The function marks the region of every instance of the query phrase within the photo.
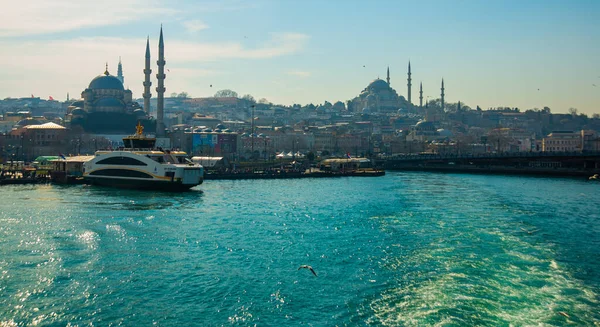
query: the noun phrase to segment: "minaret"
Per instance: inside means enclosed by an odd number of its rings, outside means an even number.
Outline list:
[[[441,88],[441,108],[443,112],[445,108],[444,92],[445,88],[444,87],[444,81],[442,77]]]
[[[121,57],[119,57],[119,60],[117,74],[117,79],[119,79],[120,80],[122,84],[124,84],[124,80],[122,68]]]
[[[152,84],[150,80],[151,73],[152,71],[150,67],[150,55],[149,40],[148,36],[147,42],[145,58],[145,69],[143,70],[145,78],[143,83],[144,89],[143,97],[144,99],[144,110],[147,115],[151,114],[150,113],[150,103],[151,93],[150,88]]]
[[[408,85],[407,83],[408,89],[407,99],[410,105],[411,103],[412,105],[411,98],[411,67],[410,62],[409,60],[408,67]]]
[[[461,104],[459,100],[457,106],[457,111],[460,112],[461,108]]]
[[[69,93],[67,92],[66,102],[69,102]]]
[[[423,101],[423,96],[422,81],[420,84],[420,89],[419,94],[420,92],[419,101],[419,107],[422,108],[423,106],[422,99]]]
[[[387,82],[389,86],[390,84],[390,74],[389,67],[388,65],[387,72]]]
[[[162,24],[161,27],[159,41],[159,51],[157,63],[158,67],[158,74],[156,75],[158,82],[157,89],[156,87],[157,95],[157,118],[156,116],[157,124],[157,136],[163,136],[164,132],[164,125],[163,121],[164,109],[164,93],[166,90],[164,86],[164,81],[166,77],[164,73],[164,67],[166,63],[164,56],[164,44],[163,39]]]

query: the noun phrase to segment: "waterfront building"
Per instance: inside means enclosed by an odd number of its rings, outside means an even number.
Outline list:
[[[600,137],[596,131],[590,130],[581,130],[582,146],[582,151],[587,152],[592,152],[592,151],[596,152],[600,151]]]
[[[542,140],[542,152],[570,152],[581,151],[582,147],[582,140],[581,133],[570,131],[554,131],[551,133]]]
[[[228,131],[205,129],[204,130],[194,131],[186,133],[191,137],[191,154],[193,155],[215,157],[224,157],[232,160],[238,152],[238,148],[240,136],[239,134]],[[260,146],[257,146],[257,149],[262,147],[263,140],[260,140]]]
[[[530,152],[535,150],[535,134],[527,130],[520,128],[502,127],[504,128],[496,128],[491,130],[488,134],[488,141],[498,152]]]
[[[30,161],[39,156],[46,155],[57,155],[65,149],[67,129],[64,127],[52,122],[48,122],[43,124],[28,124],[16,129],[0,137],[0,143],[3,150],[4,161],[14,160],[21,161]]]

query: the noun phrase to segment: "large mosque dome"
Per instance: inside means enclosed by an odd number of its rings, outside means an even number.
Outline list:
[[[123,85],[117,77],[109,75],[106,71],[105,75],[101,75],[96,77],[91,81],[89,85],[89,89],[96,90],[103,89],[107,89],[123,91],[124,89]]]
[[[367,86],[367,90],[371,91],[375,91],[386,90],[390,88],[389,84],[383,80],[379,79],[376,79]]]

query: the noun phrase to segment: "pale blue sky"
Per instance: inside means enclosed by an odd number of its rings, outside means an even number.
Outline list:
[[[209,96],[224,88],[283,104],[347,100],[357,95],[369,82],[378,77],[385,78],[386,68],[390,66],[393,87],[403,96],[407,96],[406,69],[409,58],[412,64],[413,104],[418,102],[418,82],[423,82],[425,97],[438,98],[441,78],[445,79],[447,102],[461,101],[473,107],[511,106],[523,109],[548,106],[555,112],[566,112],[572,106],[588,114],[600,112],[600,1],[341,1],[172,1],[110,0],[100,3],[60,0],[29,0],[26,8],[15,3],[4,4],[0,17],[0,97],[35,96],[64,99],[67,92],[77,98],[93,77],[103,72],[105,62],[109,61],[109,70],[115,75],[118,56],[122,56],[126,84],[137,97],[141,97],[143,60],[146,35],[150,36],[154,74],[160,23],[164,26],[167,66],[166,93],[186,91],[193,97]]]

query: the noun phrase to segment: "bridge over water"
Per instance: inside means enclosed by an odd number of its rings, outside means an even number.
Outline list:
[[[512,174],[554,175],[559,176],[589,176],[600,173],[600,152],[516,152],[514,153],[490,153],[474,155],[470,154],[456,155],[425,154],[397,155],[384,158],[382,164],[386,170],[446,171],[451,172],[489,173]]]

